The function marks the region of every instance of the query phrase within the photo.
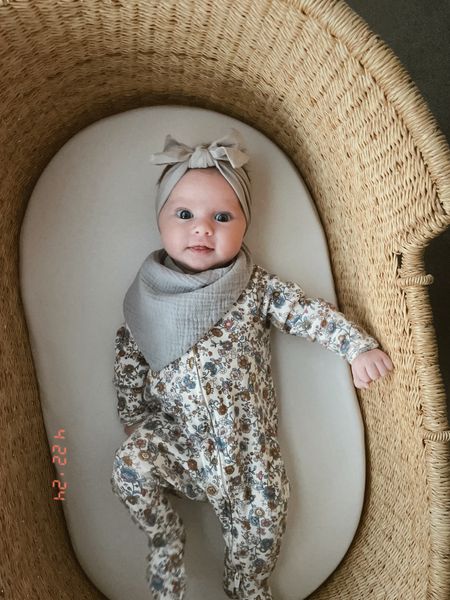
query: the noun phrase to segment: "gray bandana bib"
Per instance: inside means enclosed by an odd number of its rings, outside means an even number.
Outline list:
[[[144,357],[153,371],[159,371],[189,350],[192,346],[216,324],[238,298],[248,283],[254,266],[250,253],[244,244],[235,260],[228,266],[192,274],[187,274],[175,269],[164,249],[154,251],[147,256],[125,296],[123,304],[124,317],[137,344]]]

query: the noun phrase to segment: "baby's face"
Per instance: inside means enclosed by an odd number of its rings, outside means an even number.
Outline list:
[[[187,272],[198,272],[226,265],[237,255],[241,247],[246,228],[246,220],[237,196],[231,186],[216,168],[191,169],[179,180],[159,214],[158,224],[163,245],[170,257]]]

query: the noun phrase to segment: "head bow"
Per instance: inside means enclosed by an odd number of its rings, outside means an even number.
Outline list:
[[[246,218],[248,227],[250,220],[251,200],[250,181],[246,172],[242,167],[249,159],[244,147],[243,137],[237,129],[232,128],[230,133],[208,144],[201,144],[191,147],[178,141],[169,134],[166,137],[164,148],[162,152],[152,154],[149,161],[155,165],[174,165],[165,174],[160,183],[157,194],[156,203],[156,210],[157,216],[176,184],[186,172],[189,169],[216,167],[223,176],[233,188],[239,200]]]

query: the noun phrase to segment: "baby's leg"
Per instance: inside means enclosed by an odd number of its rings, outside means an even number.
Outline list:
[[[281,541],[286,529],[287,510],[289,493],[288,483],[278,487],[262,485],[259,489],[249,489],[231,498],[231,503],[226,511],[220,509],[220,505],[210,498],[217,514],[222,523],[229,523],[228,527],[224,530],[225,550],[223,586],[228,596],[238,600],[272,600],[273,598],[269,583],[269,578],[276,565],[281,546]]]
[[[168,485],[173,489],[179,489],[193,499],[206,500],[204,493],[190,482],[166,447],[166,451],[158,455],[158,466],[152,463],[147,446],[158,447],[158,440],[154,433],[138,428],[116,452],[111,482],[113,490],[127,507],[134,522],[148,535],[150,551],[148,557],[147,580],[154,600],[180,600],[185,597],[186,577],[184,562],[184,548],[186,536],[183,522],[171,503],[166,493]],[[169,485],[163,473],[170,474],[171,483]]]

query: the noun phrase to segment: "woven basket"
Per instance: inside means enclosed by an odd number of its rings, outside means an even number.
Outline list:
[[[311,599],[448,599],[450,595],[450,437],[427,287],[433,279],[424,272],[423,250],[450,222],[450,151],[419,92],[396,57],[341,0],[0,0],[1,295],[0,412],[1,435],[0,598],[77,600],[102,598],[79,567],[69,541],[60,504],[52,500],[55,475],[43,422],[36,379],[20,295],[18,250],[21,222],[34,184],[51,157],[69,138],[94,121],[131,108],[159,104],[183,104],[215,109],[253,125],[274,141],[290,156],[310,188],[326,232],[340,308],[378,338],[396,366],[394,374],[359,394],[366,431],[368,477],[364,511],[356,537],[339,567]]]

